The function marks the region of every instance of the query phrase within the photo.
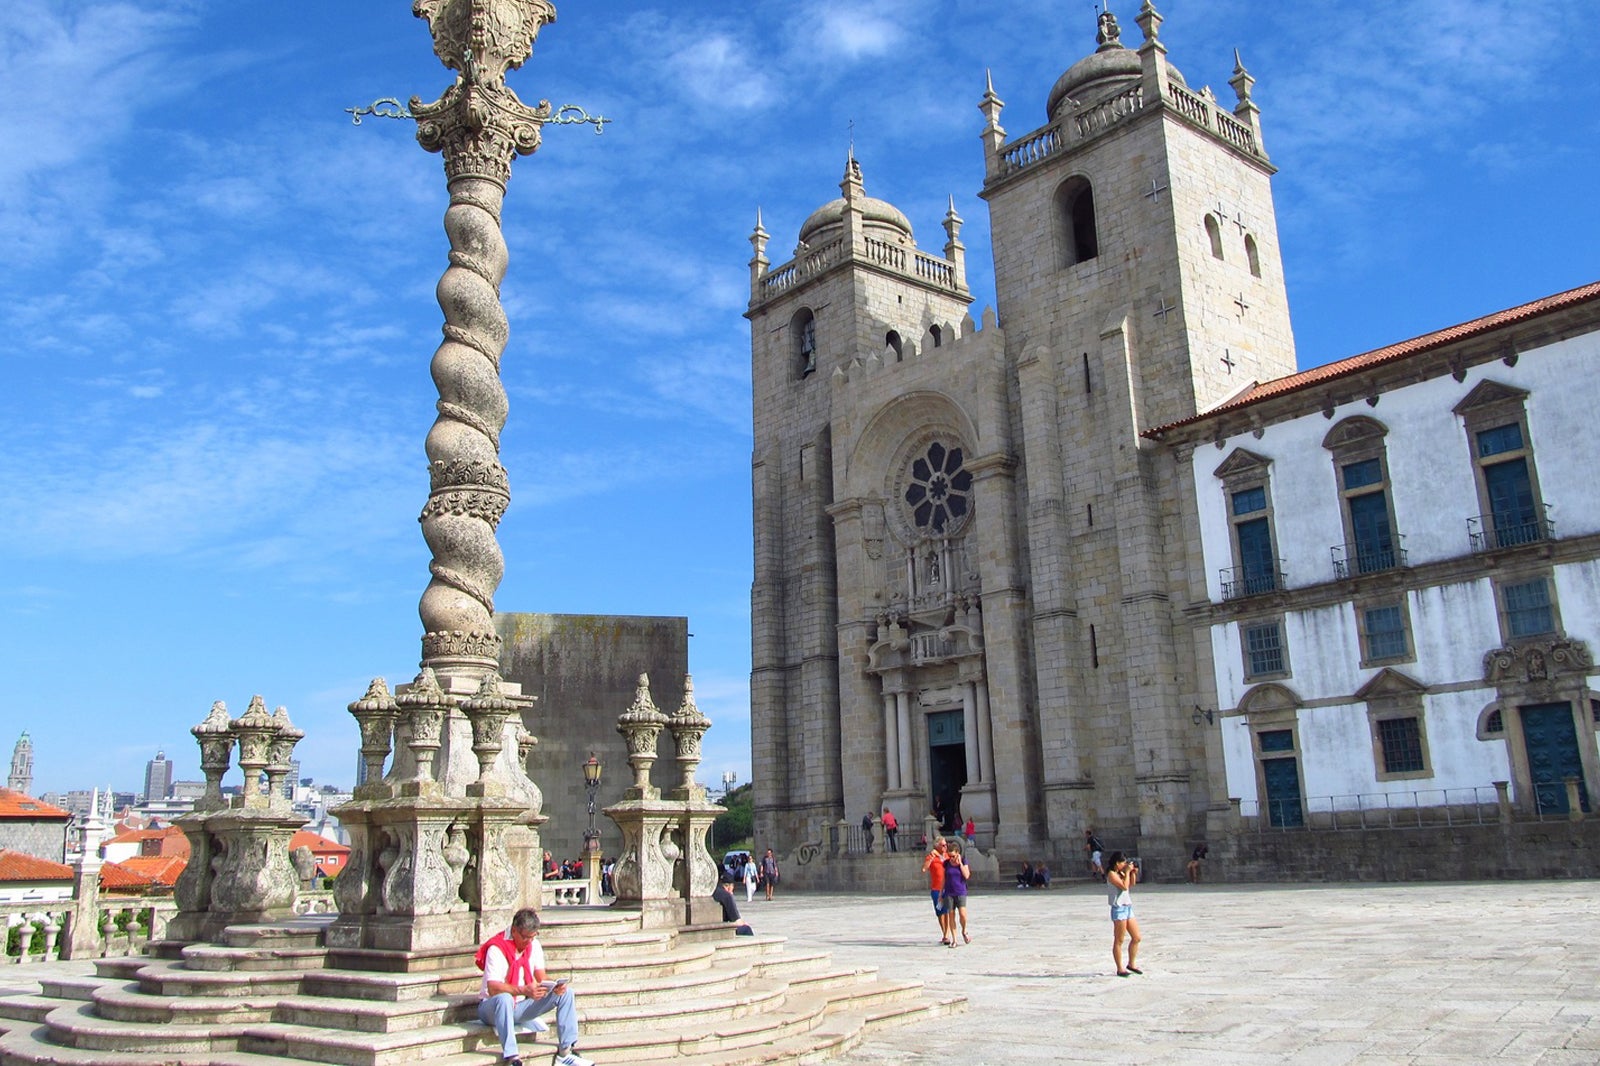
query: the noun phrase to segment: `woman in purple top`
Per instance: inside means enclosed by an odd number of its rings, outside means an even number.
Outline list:
[[[963,858],[961,844],[951,841],[948,846],[948,854],[945,860],[945,877],[943,895],[946,914],[958,917],[963,941],[970,944],[971,938],[967,931],[967,880],[970,876],[970,868]],[[951,919],[949,947],[955,948],[954,929],[954,920]]]

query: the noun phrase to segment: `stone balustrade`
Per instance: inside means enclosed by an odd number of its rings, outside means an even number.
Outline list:
[[[97,945],[85,957],[121,957],[141,954],[148,941],[165,937],[168,923],[177,911],[176,901],[169,899],[101,899],[95,904],[80,909],[78,899],[0,904],[0,923],[6,930],[5,950],[0,965],[53,961],[68,957],[71,925],[74,921],[85,920],[97,933]]]

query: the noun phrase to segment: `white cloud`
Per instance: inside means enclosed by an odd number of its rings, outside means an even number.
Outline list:
[[[817,17],[816,41],[823,50],[853,60],[889,55],[899,46],[903,38],[902,23],[897,15],[898,4],[840,4],[826,6]]]
[[[753,47],[748,43],[721,31],[680,41],[667,56],[664,65],[667,73],[686,93],[702,103],[743,110],[758,109],[773,101],[774,95],[768,75],[759,69],[753,60]]]

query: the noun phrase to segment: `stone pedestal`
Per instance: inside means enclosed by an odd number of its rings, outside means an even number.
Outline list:
[[[643,928],[670,928],[684,924],[687,909],[676,874],[679,862],[686,850],[684,827],[685,805],[655,798],[627,799],[603,811],[622,831],[623,841],[613,872],[616,908],[641,911]]]
[[[180,911],[168,925],[168,939],[190,942],[216,939],[228,925],[292,920],[299,882],[287,849],[289,840],[305,821],[284,806],[280,809],[232,809],[213,813],[180,816],[175,820],[190,842],[192,855],[175,889]]]

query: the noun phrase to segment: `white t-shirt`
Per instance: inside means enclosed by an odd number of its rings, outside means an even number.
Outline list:
[[[484,969],[480,986],[480,999],[486,999],[490,996],[489,981],[507,982],[511,962],[497,945],[486,953]],[[532,983],[538,972],[546,968],[541,942],[534,937],[528,950],[529,977],[527,982]],[[515,999],[525,998],[519,995]]]

